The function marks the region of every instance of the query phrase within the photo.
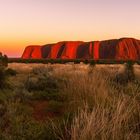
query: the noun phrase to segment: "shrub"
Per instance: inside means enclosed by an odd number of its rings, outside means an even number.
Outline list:
[[[29,76],[25,84],[25,88],[29,91],[38,91],[43,90],[49,92],[47,93],[54,92],[58,87],[57,88],[57,83],[56,79],[55,79],[51,77],[37,77],[39,78],[31,77]]]
[[[6,83],[6,78],[5,67],[1,66],[0,67],[0,88],[4,88]]]
[[[14,76],[16,76],[17,72],[14,70],[10,68],[7,68],[9,69],[5,69],[7,70],[5,71],[7,75]]]
[[[8,57],[6,55],[2,55],[2,53],[0,53],[0,65],[3,66],[7,67],[8,65]]]
[[[88,64],[89,62],[89,60],[85,59],[83,62],[84,64]]]
[[[93,60],[91,60],[90,63],[91,66],[95,66],[96,64],[97,63]]]
[[[5,70],[8,65],[8,59],[6,55],[3,56],[1,52],[0,55],[0,88],[4,88],[6,84],[6,74]]]
[[[125,63],[124,66],[124,71],[125,72],[116,74],[114,81],[118,83],[119,84],[124,85],[135,80],[135,76],[134,72],[133,63],[129,62],[131,63],[127,62],[129,63]]]
[[[130,61],[129,63],[129,60],[126,64],[126,73],[128,77],[128,80],[131,81],[135,79],[134,68],[133,67],[134,63]]]
[[[53,93],[57,91],[58,91],[58,79],[57,79],[51,75],[51,71],[52,71],[51,67],[46,68],[42,67],[38,68],[35,68],[28,77],[25,83],[25,88],[29,91],[46,91],[48,93]]]

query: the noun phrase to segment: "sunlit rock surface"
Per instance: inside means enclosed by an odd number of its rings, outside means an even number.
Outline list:
[[[50,59],[94,59],[96,60],[101,59],[105,59],[124,60],[129,60],[127,59],[135,60],[139,60],[140,58],[140,40],[135,39],[131,38],[120,38],[122,39],[117,39],[101,41],[84,42],[82,41],[68,41],[60,42],[53,44],[49,44],[40,46],[36,45],[27,46],[22,56],[23,59]]]

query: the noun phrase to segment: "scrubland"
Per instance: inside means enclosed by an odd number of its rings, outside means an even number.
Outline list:
[[[104,140],[140,140],[140,66],[134,64],[133,70],[130,71],[125,65],[97,65],[93,66],[82,64],[75,64],[71,63],[67,64],[22,64],[12,63],[8,65],[9,72],[1,72],[0,82],[1,86],[0,93],[0,139],[5,140],[26,140],[30,139],[35,140]]]

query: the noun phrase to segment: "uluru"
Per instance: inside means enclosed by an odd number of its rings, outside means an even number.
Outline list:
[[[116,39],[100,41],[82,42],[84,41],[65,41],[52,44],[48,44],[40,46],[38,45],[34,45],[28,46],[26,47],[22,56],[23,59],[94,59],[96,60],[101,59],[105,59],[124,60],[139,60],[140,58],[140,40],[132,38],[119,38],[121,39]]]

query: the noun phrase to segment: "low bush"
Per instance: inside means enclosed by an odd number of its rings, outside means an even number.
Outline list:
[[[130,82],[135,81],[135,77],[133,65],[130,61],[130,63],[125,63],[124,66],[124,71],[125,72],[116,74],[115,79],[114,77],[114,81],[118,83],[118,84],[125,85]]]
[[[29,91],[41,91],[39,90],[45,91],[49,93],[57,91],[58,88],[56,79],[52,78],[53,77],[49,77],[43,76],[45,77],[40,77],[36,78],[32,77],[29,76],[25,83],[25,88]]]
[[[8,68],[8,70],[7,68],[5,72],[6,74],[7,75],[12,76],[16,76],[17,72],[14,70],[10,68]]]
[[[7,66],[8,66],[8,57],[6,55],[2,55],[2,53],[0,53],[0,88],[3,88],[7,86],[6,80],[6,76],[7,76],[5,71]]]
[[[7,76],[5,71],[5,67],[1,66],[0,67],[0,88],[5,88],[6,86],[6,76]]]
[[[67,100],[67,95],[66,97],[65,93],[61,92],[60,89],[62,88],[61,85],[63,81],[63,80],[60,79],[55,77],[51,74],[52,69],[50,68],[46,70],[44,68],[42,69],[35,69],[32,71],[32,75],[29,76],[31,77],[28,77],[25,83],[25,88],[28,92],[32,94],[29,98],[32,100],[44,100],[60,102],[66,102]]]
[[[1,52],[0,55],[0,66],[4,66],[7,67],[8,65],[8,57],[7,56],[2,54]]]

